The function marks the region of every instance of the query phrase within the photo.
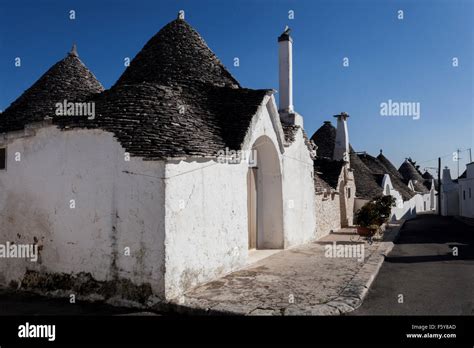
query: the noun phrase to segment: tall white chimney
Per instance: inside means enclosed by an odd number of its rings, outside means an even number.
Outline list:
[[[350,116],[346,113],[342,112],[338,115],[334,115],[337,119],[337,125],[335,143],[333,158],[335,160],[343,160],[349,163],[349,138],[347,124],[347,118]]]
[[[278,37],[279,49],[279,112],[289,114],[294,112],[293,101],[293,82],[292,51],[292,47],[293,41],[290,35],[290,30],[287,26],[284,32]]]

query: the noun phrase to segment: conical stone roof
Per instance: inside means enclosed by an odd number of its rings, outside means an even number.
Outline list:
[[[55,64],[45,73],[28,89],[3,112],[0,117],[0,132],[5,132],[23,129],[26,124],[43,120],[46,117],[55,117],[56,104],[65,100],[69,102],[77,102],[82,101],[93,94],[102,92],[104,89],[100,83],[79,58],[74,48],[66,57]]]
[[[377,177],[372,172],[360,158],[357,153],[356,154],[351,147],[350,160],[350,166],[354,173],[354,177],[356,189],[356,197],[372,200],[383,194],[382,189],[380,185],[377,181]]]
[[[412,180],[423,181],[423,177],[419,174],[415,167],[407,160],[405,160],[402,164],[398,170],[405,180]]]
[[[242,88],[221,63],[195,30],[183,20],[179,19],[169,23],[152,38],[147,43],[113,87],[105,91],[73,52],[54,66],[11,107],[8,118],[0,117],[0,129],[7,131],[14,127],[21,128],[29,120],[41,120],[45,116],[53,116],[53,123],[62,128],[98,128],[112,133],[130,154],[148,159],[163,159],[192,156],[213,157],[227,147],[232,150],[240,149],[253,117],[266,96],[272,94],[271,90],[254,90]],[[95,103],[95,118],[79,117],[54,117],[56,99],[72,101],[78,100]]]
[[[350,167],[353,171],[356,189],[356,196],[365,199],[372,199],[382,195],[382,189],[377,182],[376,178],[372,172],[359,157],[350,144]],[[332,160],[334,150],[336,134],[336,128],[332,125],[330,121],[325,121],[323,125],[315,132],[311,138],[317,146],[317,158],[315,162],[315,166],[318,166],[318,161],[328,160]],[[323,179],[328,180],[328,179],[323,176]]]
[[[224,67],[195,30],[182,19],[177,19],[164,26],[144,47],[137,55],[113,87],[89,100],[96,104],[96,119],[78,118],[62,118],[57,120],[57,124],[63,127],[99,128],[113,133],[124,148],[132,155],[154,160],[193,156],[200,157],[215,157],[221,149],[239,150],[249,129],[252,118],[267,95],[272,94],[271,90],[256,90],[241,88],[237,82]]]
[[[317,146],[317,150],[316,151],[317,157],[322,158],[332,159],[333,157],[334,147],[336,135],[336,128],[329,121],[325,121],[323,125],[314,133],[311,139]]]
[[[359,157],[369,169],[373,174],[376,179],[378,184],[382,186],[383,179],[386,173],[388,174],[395,190],[397,190],[405,201],[408,200],[414,196],[414,194],[409,188],[402,180],[401,176],[396,170],[391,163],[387,158],[381,154],[376,158],[367,154],[360,154]],[[391,169],[386,166],[385,164],[393,168],[398,175],[394,174]],[[384,160],[383,162],[380,160],[381,156]]]
[[[425,171],[422,176],[425,179],[427,179],[430,180],[435,178],[427,171]]]
[[[183,19],[176,19],[165,26],[154,36],[150,39],[132,61],[130,65],[118,80],[116,85],[134,84],[146,82],[169,86],[182,84],[187,85],[194,82],[209,84],[216,86],[238,88],[240,83],[229,73],[217,57],[210,49],[200,35]]]
[[[405,160],[402,164],[398,170],[403,177],[406,182],[410,181],[410,179],[413,183],[415,190],[419,192],[425,193],[429,190],[423,185],[424,179],[414,166],[407,160]]]
[[[397,177],[401,179],[403,178],[402,176],[396,168],[391,162],[391,161],[386,158],[383,154],[382,151],[377,157],[377,158],[380,162],[388,171],[392,176]]]

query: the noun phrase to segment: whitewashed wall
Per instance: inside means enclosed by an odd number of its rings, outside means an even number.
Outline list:
[[[166,167],[166,219],[167,233],[165,242],[166,254],[166,297],[170,299],[179,296],[184,291],[192,287],[215,278],[245,265],[248,251],[247,208],[247,186],[246,177],[248,168],[246,164],[222,164],[213,160],[203,161],[190,161],[169,162]]]
[[[285,148],[285,152],[283,155],[283,193],[284,215],[285,248],[296,245],[308,242],[316,238],[316,211],[315,194],[313,172],[313,163],[308,149],[304,142],[303,131],[299,128],[295,137],[295,140],[290,146]]]
[[[165,244],[166,252],[166,297],[170,299],[180,296],[185,290],[240,268],[246,264],[248,253],[247,179],[248,164],[244,162],[238,164],[220,163],[210,159],[206,160],[168,161],[166,167],[166,226],[167,232]],[[243,146],[243,151],[250,151],[257,138],[265,135],[272,141],[278,154],[278,160],[281,167],[281,156],[278,137],[266,106],[264,103],[259,109],[252,122]]]
[[[89,273],[96,281],[113,281],[126,278],[137,285],[146,284],[151,286],[155,295],[162,298],[175,298],[190,288],[242,267],[246,264],[248,252],[247,179],[248,163],[224,164],[208,159],[189,159],[185,161],[146,161],[132,157],[129,162],[125,160],[125,151],[110,133],[99,130],[75,130],[62,131],[51,125],[43,124],[25,132],[10,133],[0,144],[8,147],[7,171],[0,171],[0,238],[4,241],[31,243],[36,238],[42,246],[41,262],[33,265],[28,261],[13,259],[0,263],[0,283],[7,284],[12,280],[20,281],[27,269],[45,273],[74,275],[81,272]],[[282,175],[283,206],[280,232],[284,248],[315,239],[315,207],[311,160],[300,129],[294,143],[288,148],[283,147],[283,134],[273,97],[268,97],[254,118],[243,145],[243,150],[251,150],[257,139],[266,136],[274,146]],[[14,162],[15,152],[21,153],[21,162]],[[75,199],[76,208],[70,209],[70,199]],[[130,256],[124,255],[129,247]],[[284,150],[288,157],[282,156]]]
[[[441,214],[444,216],[452,216],[459,215],[459,204],[460,200],[459,195],[459,187],[457,184],[448,191],[443,190],[441,193]]]
[[[356,212],[362,208],[365,204],[369,202],[369,200],[368,199],[356,198],[354,200],[354,216]]]
[[[50,273],[75,274],[81,272],[90,273],[94,279],[101,281],[121,278],[128,279],[138,285],[145,283],[150,284],[156,295],[162,296],[164,289],[162,273],[164,264],[164,189],[162,181],[164,166],[162,162],[151,162],[132,157],[129,162],[125,161],[124,150],[111,134],[98,130],[78,130],[62,131],[51,125],[22,132],[10,133],[0,140],[2,146],[7,145],[7,171],[0,171],[0,242],[32,243],[36,237],[42,247],[40,262],[36,263],[14,259],[2,259],[0,263],[0,282],[7,285],[11,280],[20,281],[27,269]],[[130,256],[124,256],[124,247],[130,247]],[[15,161],[15,153],[21,154],[21,161]],[[75,200],[75,209],[70,208],[70,199]]]
[[[401,207],[392,208],[391,220],[410,219],[416,217],[416,214],[423,211],[423,203],[424,199],[423,195],[417,194],[409,200],[403,202],[403,206]]]
[[[458,184],[459,206],[459,215],[465,217],[474,218],[474,162],[467,164],[466,169],[466,178],[462,178],[458,180]]]
[[[465,179],[459,179],[459,215],[465,217],[474,218],[474,174],[473,177],[469,177]],[[470,165],[470,167],[474,168],[474,165]],[[469,191],[472,193],[469,195]],[[465,197],[463,196],[465,191]],[[468,174],[469,176],[469,171]]]
[[[183,292],[190,288],[240,268],[246,264],[248,254],[247,163],[233,164],[218,163],[214,160],[190,160],[184,161],[168,161],[166,167],[166,274],[165,278],[166,297],[170,299],[179,297]],[[263,136],[274,145],[282,171],[283,201],[283,225],[280,232],[284,235],[284,248],[315,239],[314,204],[314,191],[309,152],[303,143],[301,130],[295,142],[290,148],[285,148],[285,155],[301,159],[303,163],[282,156],[282,131],[273,97],[264,102],[253,119],[243,145],[243,151],[250,151],[257,140]],[[293,204],[289,204],[289,199],[293,199]]]
[[[345,196],[345,203],[347,223],[348,226],[353,226],[354,222],[354,217],[355,195],[356,189],[353,171],[345,167],[341,176],[339,185],[343,185],[343,189]],[[350,198],[348,195],[348,191],[350,191]],[[339,189],[341,192],[340,188]]]

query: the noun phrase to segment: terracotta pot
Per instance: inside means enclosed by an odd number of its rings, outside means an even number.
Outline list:
[[[357,233],[361,236],[365,237],[369,237],[374,235],[376,231],[373,229],[366,227],[361,226],[357,226]]]

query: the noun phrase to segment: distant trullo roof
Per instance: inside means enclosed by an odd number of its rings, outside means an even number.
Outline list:
[[[351,149],[350,160],[350,166],[354,173],[354,177],[356,188],[356,196],[360,198],[367,199],[373,199],[383,194],[383,192],[379,182],[373,172],[366,165],[361,159],[358,154]]]
[[[336,133],[336,128],[332,125],[330,121],[325,121],[323,125],[315,132],[311,138],[312,141],[316,144],[317,148],[316,152],[318,158],[325,158],[332,159],[333,157],[334,148]]]
[[[66,57],[55,64],[45,73],[1,114],[0,121],[0,132],[5,132],[23,129],[25,124],[42,120],[46,117],[53,117],[55,114],[55,104],[66,100],[72,102],[81,101],[93,94],[102,92],[104,89],[100,83],[79,58],[75,46]]]
[[[398,170],[403,177],[406,182],[410,181],[411,179],[414,184],[415,191],[426,193],[428,191],[426,187],[423,185],[424,181],[425,180],[413,165],[407,160],[405,160],[402,164]]]
[[[414,196],[414,194],[402,180],[401,175],[395,175],[395,173],[392,173],[392,166],[394,170],[394,168],[390,161],[386,157],[381,154],[376,158],[368,154],[359,154],[358,156],[371,171],[376,179],[377,183],[382,186],[383,179],[386,173],[389,175],[391,182],[395,190],[399,192],[404,200],[408,200]],[[379,159],[383,157],[384,161],[383,162]],[[398,172],[395,170],[397,174]]]
[[[386,158],[381,151],[380,153],[377,157],[377,158],[380,162],[388,171],[392,176],[397,177],[400,179],[403,179],[402,175],[400,173],[396,168],[391,162],[391,161]]]
[[[350,147],[350,166],[354,173],[354,177],[356,189],[356,196],[365,199],[372,199],[382,194],[382,190],[371,171],[360,159],[351,146]],[[329,121],[325,121],[323,125],[315,132],[311,138],[317,146],[317,158],[315,162],[315,168],[321,172],[320,176],[327,182],[333,182],[332,177],[332,171],[327,171],[327,169],[322,167],[319,162],[326,160],[332,160],[335,142],[336,133],[336,129]],[[326,169],[326,173],[322,172],[323,169]]]
[[[424,179],[434,179],[434,177],[427,171],[425,171],[422,176]]]

